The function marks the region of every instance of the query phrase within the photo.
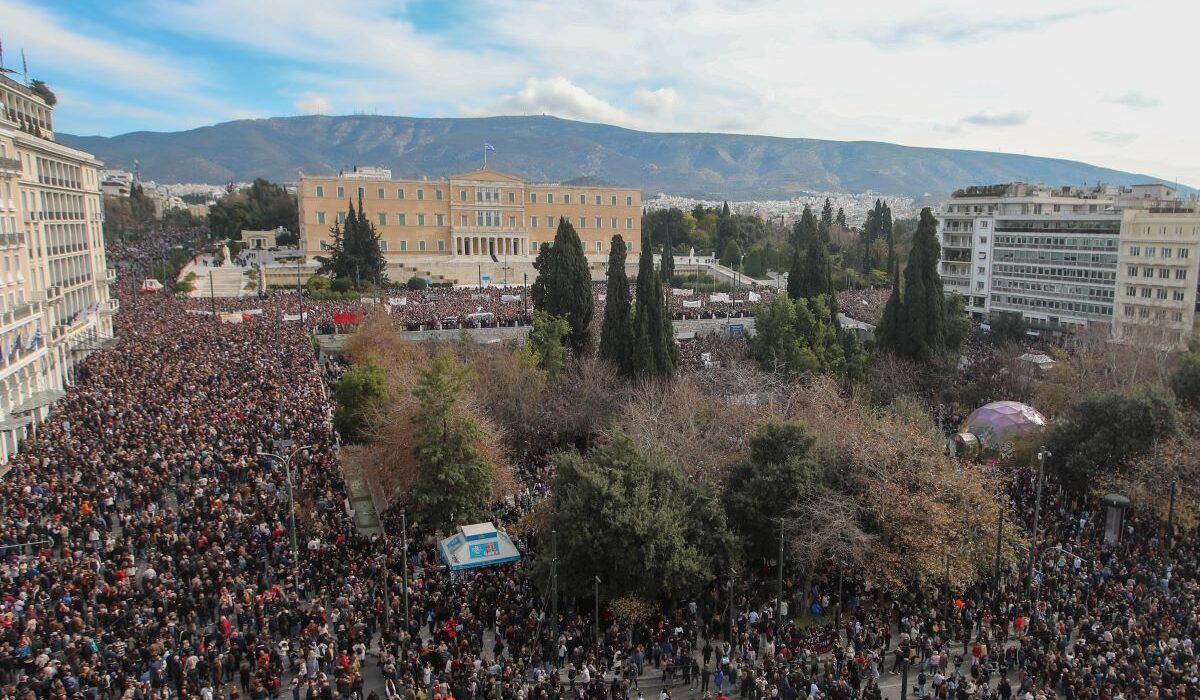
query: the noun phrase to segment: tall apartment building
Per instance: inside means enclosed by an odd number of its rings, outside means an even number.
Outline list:
[[[603,186],[580,186],[527,183],[520,178],[488,168],[436,180],[395,180],[389,171],[376,168],[363,168],[336,176],[302,176],[298,188],[300,235],[307,256],[321,255],[331,242],[330,226],[344,220],[350,204],[362,199],[364,209],[380,234],[385,257],[394,262],[417,256],[436,256],[450,262],[509,257],[534,259],[540,245],[552,241],[560,218],[566,218],[575,226],[589,258],[606,257],[613,234],[623,235],[628,251],[637,252],[640,246],[641,195],[638,189]]]
[[[998,313],[1020,313],[1031,327],[1054,332],[1073,330],[1094,322],[1112,324],[1122,214],[1115,205],[1119,192],[1111,188],[1058,188],[1012,183],[985,187],[972,187],[957,191],[938,212],[941,253],[939,268],[946,294],[959,293],[967,300],[968,313],[981,320]]]
[[[116,300],[110,300],[108,287],[115,279],[115,273],[107,270],[102,233],[103,209],[100,192],[99,162],[90,155],[55,143],[51,107],[21,84],[0,74],[0,460],[7,460],[32,427],[48,414],[49,407],[72,381],[77,362],[112,338],[112,315],[116,310]]]
[[[1127,208],[1123,214],[1113,335],[1118,339],[1160,345],[1185,345],[1194,332],[1197,303],[1197,286],[1200,281],[1200,208],[1195,201],[1187,202],[1157,201],[1147,208]]]

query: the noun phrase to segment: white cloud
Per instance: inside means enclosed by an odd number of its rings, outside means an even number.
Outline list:
[[[1029,113],[1013,112],[994,114],[986,113],[978,113],[966,116],[961,119],[961,123],[975,126],[996,127],[1008,127],[1025,125],[1028,121],[1029,117]]]
[[[633,125],[636,121],[631,115],[587,91],[564,77],[560,76],[546,79],[528,78],[523,88],[517,93],[505,96],[499,101],[493,112],[503,114],[550,114],[556,116],[587,121],[626,125]]]
[[[306,91],[294,103],[296,110],[303,114],[312,115],[328,115],[332,113],[332,109],[329,99],[325,96],[319,93],[311,91]]]
[[[1091,137],[1097,141],[1114,146],[1126,146],[1131,144],[1138,138],[1137,134],[1129,132],[1116,132],[1101,130],[1091,132]]]
[[[1141,92],[1137,90],[1131,90],[1120,95],[1108,98],[1108,102],[1121,105],[1135,109],[1146,109],[1155,107],[1161,104],[1160,100],[1146,96]]]
[[[655,116],[661,116],[668,115],[673,112],[679,100],[679,95],[677,91],[671,88],[662,87],[655,90],[640,88],[634,93],[634,101],[646,112]]]

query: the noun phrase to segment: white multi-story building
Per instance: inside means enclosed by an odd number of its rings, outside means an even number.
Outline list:
[[[0,461],[6,461],[32,427],[47,415],[49,407],[72,381],[77,362],[112,339],[112,315],[116,310],[117,300],[110,300],[108,287],[115,279],[115,272],[107,270],[102,232],[103,212],[99,174],[101,164],[93,156],[55,143],[51,107],[21,84],[0,74]]]
[[[1004,185],[968,188],[955,192],[951,200],[938,209],[941,256],[939,268],[946,294],[959,293],[966,299],[968,312],[981,320],[1000,313],[1020,313],[1031,327],[1054,332],[1076,329],[1091,323],[1112,324],[1121,217],[1116,205],[1116,188],[1058,188],[1012,183]]]
[[[1200,209],[1195,202],[1156,201],[1150,207],[1125,209],[1122,227],[1113,336],[1118,339],[1159,345],[1176,346],[1185,345],[1194,332],[1198,282],[1200,278]]]

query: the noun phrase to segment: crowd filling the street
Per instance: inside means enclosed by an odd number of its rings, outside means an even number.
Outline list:
[[[4,552],[0,597],[0,680],[3,698],[171,698],[497,700],[675,697],[756,700],[883,698],[1186,698],[1200,693],[1195,641],[1200,632],[1200,546],[1194,529],[1175,534],[1131,514],[1121,543],[1105,545],[1103,505],[1048,481],[1041,495],[1037,567],[1009,566],[968,586],[941,584],[893,590],[841,575],[834,567],[784,572],[781,597],[774,586],[774,562],[764,561],[738,577],[718,574],[694,599],[661,601],[644,621],[624,626],[607,610],[550,601],[524,562],[452,574],[437,555],[436,534],[391,509],[382,514],[384,535],[361,535],[354,521],[331,420],[330,371],[319,368],[311,334],[334,323],[334,314],[366,313],[372,303],[302,299],[275,291],[256,299],[185,299],[164,293],[133,295],[133,283],[123,283],[115,348],[90,354],[68,392],[10,462],[0,484],[0,542]],[[378,299],[405,328],[458,325],[488,313],[490,323],[519,323],[525,312],[517,289],[392,291]],[[516,494],[494,504],[493,522],[512,527],[547,496],[555,464],[543,454],[518,463]],[[672,315],[750,313],[748,290],[726,297],[670,295]],[[1036,470],[1008,469],[1002,485],[1030,529],[1037,497]],[[723,341],[701,338],[684,343],[683,364],[697,369],[722,356]],[[880,300],[863,292],[841,302],[874,309]],[[239,323],[224,323],[206,313],[248,311]],[[545,543],[514,536],[523,552]],[[602,312],[602,286],[593,291]]]

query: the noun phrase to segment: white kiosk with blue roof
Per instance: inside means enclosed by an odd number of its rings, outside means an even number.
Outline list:
[[[455,534],[439,542],[439,550],[441,558],[451,571],[455,571],[520,561],[521,555],[509,536],[491,523],[481,523],[470,525],[460,526]]]

